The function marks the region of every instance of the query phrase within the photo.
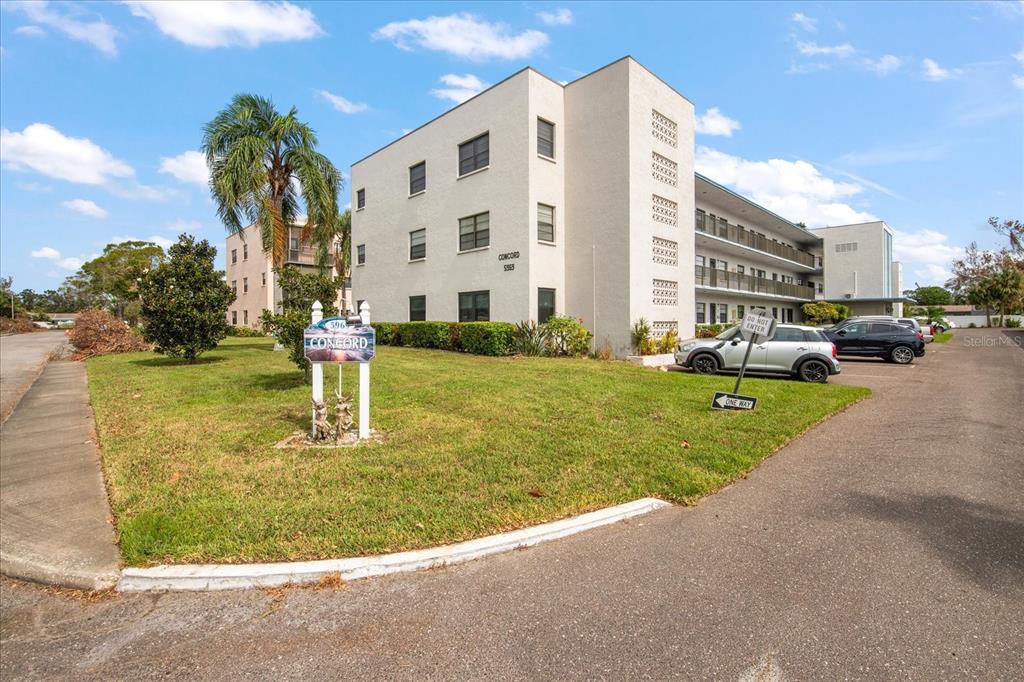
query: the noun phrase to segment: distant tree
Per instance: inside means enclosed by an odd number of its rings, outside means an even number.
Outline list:
[[[169,250],[169,259],[158,266],[144,277],[141,284],[141,313],[145,322],[144,338],[155,345],[156,352],[175,357],[181,357],[191,364],[205,351],[213,349],[227,335],[229,328],[226,319],[226,310],[236,295],[223,280],[224,273],[213,268],[216,250],[206,239],[197,243],[194,237],[183,234]]]
[[[337,200],[342,176],[328,158],[316,150],[318,138],[308,124],[299,121],[294,107],[285,115],[280,114],[269,99],[251,94],[239,94],[205,126],[202,147],[210,172],[210,189],[220,217],[230,233],[235,233],[254,223],[259,225],[263,249],[270,254],[275,267],[284,266],[289,227],[299,221],[300,195],[306,206],[306,220],[303,230],[303,238],[325,239],[338,218]]]
[[[41,296],[31,289],[23,289],[17,296],[26,310],[34,311],[41,302]]]
[[[917,286],[916,288],[904,291],[904,295],[915,300],[919,306],[938,306],[953,304],[953,296],[948,290],[941,286]]]
[[[24,311],[25,307],[20,299],[13,291],[13,277],[0,277],[0,315],[13,320],[17,314]]]
[[[160,263],[165,257],[163,249],[154,243],[142,241],[127,241],[115,244],[108,244],[100,256],[83,264],[81,268],[81,285],[91,293],[105,297],[114,313],[121,319],[126,319],[131,324],[137,321],[139,309],[139,286],[143,277]]]
[[[324,273],[304,274],[291,265],[277,271],[279,284],[282,288],[282,313],[264,312],[260,319],[266,331],[273,334],[277,339],[289,352],[289,357],[296,366],[302,370],[307,383],[311,381],[311,364],[305,359],[303,334],[304,330],[310,323],[313,303],[319,299],[323,307],[324,318],[335,316],[338,312],[334,305],[337,293],[342,284],[342,278],[333,278]]]
[[[317,260],[321,265],[321,273],[325,270],[327,266],[332,264],[341,281],[340,290],[342,299],[347,300],[347,288],[346,284],[351,275],[351,211],[347,210],[339,214],[331,226],[323,231],[321,235],[313,237],[318,246]]]
[[[1010,219],[1000,221],[999,217],[990,217],[988,220],[989,225],[998,233],[1008,236],[1010,250],[1013,254],[1024,255],[1024,223],[1018,220]]]

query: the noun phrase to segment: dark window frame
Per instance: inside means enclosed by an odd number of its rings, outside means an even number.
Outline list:
[[[537,320],[538,324],[543,324],[551,317],[557,314],[557,293],[555,288],[538,287],[537,292]],[[550,295],[550,305],[545,304],[542,310],[542,295]]]
[[[707,307],[706,302],[695,302],[695,316],[697,324],[706,324]]]
[[[422,260],[426,258],[427,251],[426,248],[426,228],[420,228],[409,232],[409,261]],[[422,243],[413,243],[417,236],[422,236]]]
[[[489,130],[458,145],[458,176],[462,177],[476,171],[488,168],[490,164],[489,151]]]
[[[409,167],[409,195],[412,196],[426,191],[427,186],[426,181],[426,162],[425,160]],[[418,176],[416,173],[419,168],[422,174]]]
[[[555,243],[556,233],[556,219],[554,206],[538,202],[537,207],[537,240],[549,243]],[[541,222],[541,207],[550,209],[551,220],[550,225],[550,235],[548,238],[542,230],[542,225],[546,225]]]
[[[232,264],[238,263],[237,262],[237,249],[232,249],[231,254],[231,260]]]
[[[556,124],[548,120],[538,117],[537,120],[537,151],[538,155],[548,159],[554,160],[556,158],[555,154],[556,134]],[[545,126],[549,127],[550,135],[550,139],[546,140],[542,135],[542,131]],[[550,145],[550,153],[546,153],[543,149]]]
[[[459,252],[463,252],[490,247],[489,236],[490,232],[489,227],[489,211],[459,218],[459,237],[458,248]],[[473,220],[473,232],[463,232],[463,221]],[[480,220],[481,216],[487,216],[487,227],[483,229],[480,228]],[[465,240],[468,236],[473,238],[471,244]]]
[[[364,265],[366,261],[366,244],[360,244],[356,246],[357,254],[357,265]]]
[[[415,295],[409,297],[409,321],[426,321],[426,295]],[[423,305],[414,307],[414,301]]]
[[[459,318],[459,322],[486,321],[490,321],[490,311],[489,290],[476,290],[478,291],[458,292]]]
[[[359,210],[365,208],[365,188],[359,188],[356,193],[356,209]]]

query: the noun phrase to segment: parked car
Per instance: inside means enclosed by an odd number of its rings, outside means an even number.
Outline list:
[[[913,318],[898,318],[893,316],[881,315],[866,315],[864,316],[856,316],[844,321],[855,320],[880,321],[889,321],[910,328],[916,332],[921,332],[922,336],[922,340],[926,343],[931,343],[934,339],[934,330],[926,323],[922,323]]]
[[[851,319],[842,322],[824,331],[825,335],[837,346],[839,356],[879,357],[898,364],[909,364],[917,357],[925,355],[925,345],[923,333],[893,322],[883,320]]]
[[[750,350],[747,371],[761,373],[784,374],[807,382],[826,383],[829,376],[839,374],[841,370],[837,357],[837,348],[821,330],[812,327],[780,323],[777,327],[774,338],[769,341],[755,343]],[[724,331],[716,337],[681,341],[674,356],[677,364],[703,374],[714,374],[720,371],[733,372],[740,369],[749,344],[742,336],[738,326]]]

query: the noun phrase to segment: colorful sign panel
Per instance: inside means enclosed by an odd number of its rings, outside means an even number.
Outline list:
[[[375,355],[375,330],[369,325],[350,326],[344,318],[332,317],[309,326],[304,331],[304,354],[306,359],[313,363],[343,363],[348,362],[365,363],[371,361]]]

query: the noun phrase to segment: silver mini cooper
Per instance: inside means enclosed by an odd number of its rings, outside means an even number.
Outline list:
[[[806,382],[826,383],[829,376],[839,374],[840,368],[835,345],[818,328],[780,323],[771,341],[755,343],[751,349],[747,367],[747,372],[781,374],[788,375]],[[739,326],[735,326],[712,338],[681,340],[674,355],[677,364],[703,374],[714,374],[718,372],[734,372],[740,369],[749,344],[741,337]]]

